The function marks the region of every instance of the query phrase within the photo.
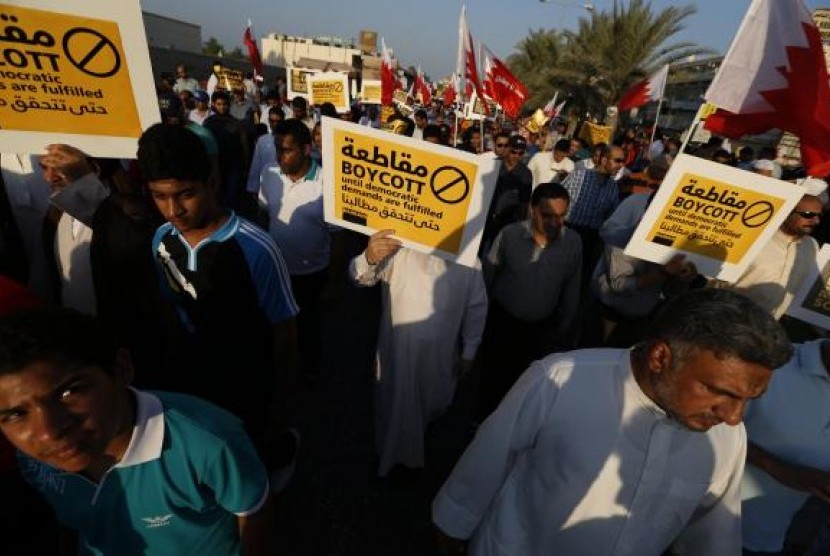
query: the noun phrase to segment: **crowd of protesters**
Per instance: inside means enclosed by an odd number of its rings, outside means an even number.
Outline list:
[[[770,178],[790,181],[805,194],[752,264],[733,284],[706,278],[682,255],[658,265],[626,255],[625,248],[684,144],[661,130],[628,128],[604,144],[579,137],[576,123],[557,119],[535,132],[522,120],[466,120],[441,102],[400,105],[382,122],[379,107],[355,102],[347,113],[288,97],[284,79],[266,84],[247,75],[238,88],[226,90],[219,62],[205,80],[194,79],[183,64],[160,78],[157,89],[162,121],[142,133],[134,160],[94,159],[71,145],[52,145],[39,157],[2,153],[0,311],[0,428],[11,443],[0,446],[2,489],[22,502],[0,519],[18,524],[45,512],[21,480],[44,497],[67,536],[43,535],[38,545],[9,543],[9,554],[278,554],[273,508],[294,473],[303,433],[297,423],[299,390],[326,378],[320,355],[329,339],[321,331],[328,312],[355,287],[381,287],[379,334],[374,364],[376,472],[380,478],[412,474],[425,467],[425,428],[451,406],[459,379],[477,376],[476,435],[431,506],[438,550],[446,554],[725,555],[827,553],[827,530],[794,540],[787,530],[810,495],[830,501],[830,454],[823,437],[830,409],[830,348],[825,331],[786,316],[786,308],[816,262],[828,199],[825,179],[782,169],[774,148],[731,148],[717,137],[684,152]],[[324,220],[325,164],[320,127],[328,116],[500,160],[498,176],[483,231],[478,266],[464,266],[402,246],[389,229],[367,238]]]

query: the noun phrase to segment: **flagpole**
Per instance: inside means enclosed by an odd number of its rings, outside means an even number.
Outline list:
[[[700,122],[696,117],[695,120],[688,130],[685,138],[679,150],[679,153],[684,153],[687,146],[690,141],[691,137],[695,134],[699,126]]]
[[[655,118],[655,122],[653,128],[649,145],[649,151],[651,150],[651,146],[653,145],[657,129],[658,128],[659,118],[663,101],[663,96],[661,96],[658,103],[657,112]]]
[[[556,105],[556,101],[558,97],[558,90],[556,90],[552,101],[551,102],[553,111],[554,110],[555,110]]]

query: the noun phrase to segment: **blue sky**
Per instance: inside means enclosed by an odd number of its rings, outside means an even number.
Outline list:
[[[398,0],[296,0],[292,1],[238,0],[141,0],[143,10],[202,25],[203,41],[213,35],[229,49],[239,45],[248,19],[252,20],[255,34],[259,36],[273,32],[303,36],[333,35],[348,38],[357,37],[361,29],[377,30],[405,65],[418,65],[435,80],[453,71],[456,56],[458,20],[461,2],[453,0],[416,0],[405,2]],[[541,3],[537,0],[467,0],[468,23],[474,39],[482,41],[499,57],[506,58],[531,28],[573,28],[578,18],[587,14],[579,0],[553,0],[549,3]],[[655,10],[682,3],[697,6],[697,13],[688,19],[686,30],[676,38],[681,41],[692,41],[725,54],[751,0],[703,0],[674,2],[669,0],[651,0]],[[810,8],[830,6],[830,0],[806,0]],[[592,0],[597,9],[610,8],[614,0]]]

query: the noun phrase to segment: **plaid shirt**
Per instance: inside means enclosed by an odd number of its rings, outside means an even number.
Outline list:
[[[570,195],[570,204],[566,219],[567,223],[574,225],[598,229],[619,203],[619,190],[617,180],[598,173],[594,170],[587,170],[583,169],[574,171],[563,180],[562,184]]]

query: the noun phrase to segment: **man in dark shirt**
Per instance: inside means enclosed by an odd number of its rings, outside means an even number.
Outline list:
[[[180,321],[180,339],[177,345],[177,371],[170,379],[170,388],[197,395],[225,408],[241,417],[254,442],[261,444],[273,417],[276,422],[284,417],[288,397],[295,381],[293,374],[296,358],[294,323],[297,307],[291,292],[288,275],[279,249],[267,233],[219,204],[210,180],[210,163],[203,144],[195,134],[184,128],[158,124],[148,129],[139,140],[138,163],[152,198],[167,222],[158,229],[153,240],[153,251],[163,294],[175,309]]]
[[[527,217],[532,187],[532,175],[529,169],[522,161],[528,143],[523,137],[516,135],[511,136],[507,133],[500,133],[495,140],[495,152],[502,153],[501,158],[502,162],[490,207],[482,240],[482,253],[486,252],[488,246],[503,227],[514,222],[522,220]]]
[[[211,97],[214,113],[205,120],[203,126],[211,132],[216,140],[218,147],[218,160],[221,179],[220,199],[224,205],[230,208],[237,208],[244,189],[251,158],[251,151],[246,128],[242,122],[230,114],[231,100],[229,94],[225,91],[215,91]]]

